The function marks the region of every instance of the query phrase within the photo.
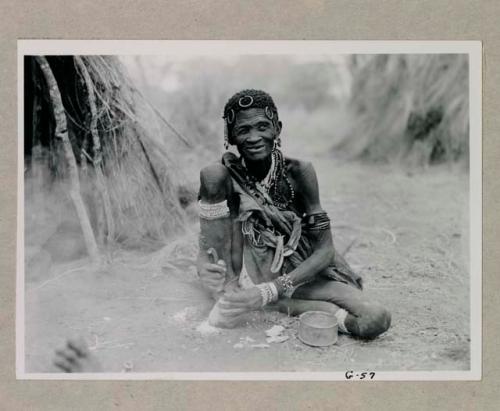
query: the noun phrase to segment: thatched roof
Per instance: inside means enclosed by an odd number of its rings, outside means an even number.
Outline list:
[[[148,241],[160,243],[170,235],[182,231],[185,226],[185,215],[177,196],[179,174],[161,139],[184,139],[134,88],[118,59],[110,56],[48,56],[47,60],[57,81],[67,119],[68,133],[77,163],[82,184],[82,194],[92,217],[92,224],[97,231],[102,229],[103,221],[98,218],[101,212],[94,209],[102,207],[94,202],[96,185],[96,158],[102,155],[101,167],[111,212],[105,219],[103,236],[110,242],[118,241],[133,246],[143,244]],[[34,163],[48,170],[44,188],[67,178],[67,166],[61,153],[61,144],[54,136],[55,123],[47,86],[42,74],[34,58],[25,57],[25,134],[24,138],[26,177],[30,177]],[[93,128],[97,131],[100,146],[96,151],[96,142],[92,133]]]

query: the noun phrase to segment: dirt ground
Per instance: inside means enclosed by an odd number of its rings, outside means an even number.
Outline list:
[[[52,265],[48,272],[38,276],[27,276],[25,300],[26,308],[26,372],[53,372],[51,361],[54,349],[62,345],[67,337],[83,336],[96,356],[100,359],[106,372],[219,371],[345,371],[349,369],[384,371],[417,370],[468,370],[470,361],[468,239],[468,178],[466,173],[443,167],[428,168],[413,174],[384,166],[361,166],[357,164],[343,164],[322,158],[314,162],[318,175],[323,206],[332,218],[334,237],[339,249],[347,251],[346,258],[364,277],[366,294],[386,305],[392,313],[392,328],[374,341],[366,342],[341,335],[336,345],[325,348],[311,348],[297,340],[297,320],[275,312],[254,312],[242,327],[213,334],[202,333],[196,329],[210,311],[211,303],[199,286],[193,264],[196,253],[196,224],[193,230],[156,253],[147,255],[120,251],[108,255],[108,263],[97,270],[90,269],[87,259]],[[266,344],[265,330],[277,324],[285,326],[285,333],[290,337],[286,342]]]

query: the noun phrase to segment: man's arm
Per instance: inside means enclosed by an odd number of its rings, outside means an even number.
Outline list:
[[[297,267],[288,274],[292,282],[296,286],[313,279],[320,272],[329,266],[334,255],[333,242],[330,227],[328,224],[327,227],[320,229],[312,229],[308,231],[308,236],[312,243],[313,253]],[[292,175],[296,185],[296,189],[297,201],[307,216],[316,216],[321,215],[324,211],[320,203],[319,190],[317,178],[315,170],[312,164],[308,162],[299,162]],[[279,293],[282,294],[284,290],[280,281],[276,281]]]
[[[198,273],[205,287],[215,295],[222,291],[226,282],[235,278],[233,267],[233,219],[230,212],[228,202],[232,193],[232,184],[229,174],[223,165],[212,165],[200,170],[200,224],[199,253],[197,263]],[[218,261],[213,261],[207,251],[214,248]]]

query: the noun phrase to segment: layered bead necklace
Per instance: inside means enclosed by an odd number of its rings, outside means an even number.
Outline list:
[[[295,193],[286,171],[283,154],[279,150],[275,149],[272,151],[271,164],[270,168],[265,178],[259,181],[254,177],[250,175],[243,159],[242,160],[242,165],[245,169],[246,173],[245,174],[247,181],[250,185],[259,184],[268,194],[277,208],[282,209],[286,209],[293,201],[295,197]]]

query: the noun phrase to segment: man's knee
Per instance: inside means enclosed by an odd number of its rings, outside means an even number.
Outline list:
[[[356,318],[356,329],[354,333],[359,337],[370,339],[374,338],[388,330],[391,323],[391,315],[389,311],[379,304],[370,304],[364,312],[364,313]]]
[[[230,188],[230,177],[228,171],[223,165],[215,164],[203,168],[200,173],[200,198],[211,203],[223,201],[227,198]]]

